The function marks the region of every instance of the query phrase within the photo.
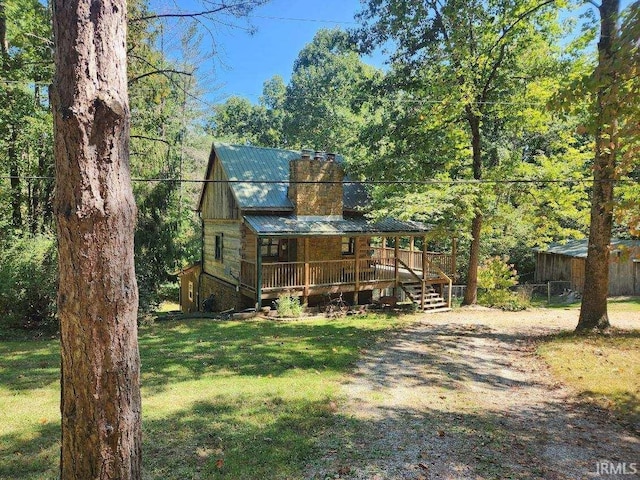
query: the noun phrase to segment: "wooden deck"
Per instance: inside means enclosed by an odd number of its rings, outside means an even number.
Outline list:
[[[398,288],[404,283],[420,283],[424,292],[429,285],[451,285],[453,274],[449,275],[440,265],[446,268],[451,266],[450,255],[431,252],[398,251],[399,255],[394,257],[395,249],[373,249],[372,257],[364,259],[345,259],[325,261],[263,263],[257,266],[255,262],[243,260],[241,265],[240,288],[243,294],[258,300],[276,298],[284,292],[306,298],[313,295],[342,292],[355,292],[357,298],[357,292],[394,287]]]

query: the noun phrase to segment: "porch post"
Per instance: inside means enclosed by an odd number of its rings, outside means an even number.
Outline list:
[[[384,264],[385,264],[384,260],[386,259],[386,237],[384,236],[382,237],[381,238],[382,242],[381,243],[381,250],[380,257],[383,265]]]
[[[399,266],[398,262],[399,250],[399,238],[397,235],[394,240],[394,255],[395,259],[394,264],[395,273],[395,277],[394,296],[398,297],[398,289],[400,281],[399,274]]]
[[[420,305],[422,310],[424,310],[424,304],[426,291],[427,269],[427,243],[428,245],[427,239],[427,235],[423,236],[422,261],[422,279],[421,292],[422,292]]]
[[[310,277],[309,252],[309,237],[304,237],[304,282],[303,299],[303,303],[308,304],[309,289]]]
[[[414,248],[415,238],[412,234],[410,237],[409,252],[409,266],[412,270],[413,269],[415,268],[414,261],[414,254],[413,256]]]
[[[455,237],[452,237],[452,246],[451,261],[452,279],[454,282],[456,278],[456,274],[457,264],[456,266],[457,258],[457,237],[453,236]]]
[[[358,305],[358,295],[360,283],[360,263],[359,258],[360,260],[359,238],[355,237],[354,241],[355,241],[354,247],[355,265],[354,272],[355,270],[355,282],[354,301],[354,305]]]
[[[262,262],[261,249],[263,238],[258,236],[257,240],[256,267],[256,301],[258,310],[261,306],[262,296]]]
[[[424,235],[423,239],[422,260],[422,273],[423,281],[426,281],[427,277],[427,235]]]

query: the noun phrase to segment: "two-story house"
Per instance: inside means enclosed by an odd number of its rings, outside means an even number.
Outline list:
[[[455,269],[455,255],[431,252],[414,248],[418,243],[426,248],[429,229],[421,223],[394,219],[371,220],[365,217],[369,197],[362,185],[345,177],[342,156],[306,151],[301,152],[244,145],[231,145],[216,143],[212,149],[197,209],[201,218],[203,230],[202,260],[200,265],[183,273],[182,310],[195,310],[213,294],[217,310],[268,305],[285,291],[311,305],[321,303],[331,294],[342,292],[346,301],[353,304],[371,303],[373,290],[404,289],[411,299],[427,310],[450,307],[450,296],[443,299],[444,285],[450,285]]]

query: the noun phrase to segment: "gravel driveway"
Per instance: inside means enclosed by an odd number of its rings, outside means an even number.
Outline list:
[[[537,336],[576,326],[578,312],[574,310],[536,310],[522,313],[508,313],[476,308],[425,316],[422,321],[389,336],[365,353],[354,375],[344,386],[345,401],[339,406],[337,430],[326,436],[323,464],[313,469],[312,478],[336,478],[378,480],[409,479],[535,479],[554,480],[575,479],[640,478],[640,438],[613,422],[608,413],[579,403],[571,391],[554,380],[534,351],[533,341]],[[612,323],[619,327],[640,326],[637,314],[612,314]],[[623,467],[626,462],[626,474],[610,474],[612,470]]]

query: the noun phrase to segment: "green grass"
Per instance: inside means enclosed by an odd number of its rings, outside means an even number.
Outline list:
[[[143,470],[145,479],[253,479],[258,478],[281,479],[306,478],[305,470],[313,461],[319,439],[333,425],[335,405],[341,381],[364,349],[386,330],[411,321],[411,317],[370,316],[332,320],[218,322],[207,320],[157,322],[140,330],[140,348],[142,363],[143,427]],[[57,340],[0,342],[0,479],[57,479],[59,450],[59,349]]]
[[[611,410],[624,422],[640,429],[640,329],[631,331],[615,331],[610,335],[593,334],[586,336],[566,333],[550,337],[538,347],[538,352],[550,366],[555,376],[578,391],[582,398]]]
[[[640,297],[613,297],[608,299],[607,307],[609,312],[640,312]],[[561,297],[552,297],[550,305],[547,302],[547,297],[545,296],[535,295],[531,302],[533,306],[541,308],[572,309],[580,309],[581,304],[581,300],[579,299],[569,303],[564,302]]]

